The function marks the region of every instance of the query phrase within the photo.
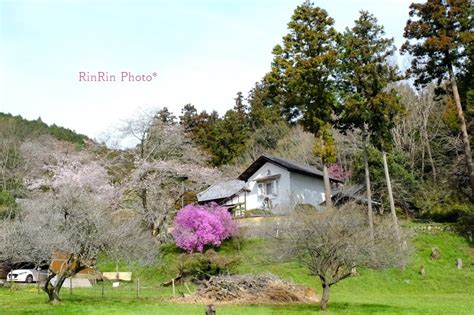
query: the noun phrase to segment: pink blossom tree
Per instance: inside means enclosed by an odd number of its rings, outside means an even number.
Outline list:
[[[337,179],[345,181],[351,175],[350,172],[345,170],[343,166],[339,163],[336,163],[329,166],[328,171],[330,176]]]
[[[222,241],[237,234],[237,227],[226,207],[219,206],[215,202],[208,205],[187,205],[179,211],[175,219],[174,224],[173,236],[176,242],[177,246],[189,252],[198,251],[203,252],[205,245],[220,246]]]

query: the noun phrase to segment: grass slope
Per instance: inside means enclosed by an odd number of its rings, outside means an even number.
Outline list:
[[[436,235],[420,234],[414,237],[413,246],[417,249],[406,270],[390,269],[376,271],[363,269],[358,270],[360,275],[343,281],[333,287],[329,307],[330,314],[474,314],[474,252],[463,238],[449,233],[441,233]],[[134,276],[141,279],[142,287],[138,300],[134,284],[124,285],[117,289],[112,289],[109,284],[104,287],[104,298],[102,298],[102,286],[98,285],[91,289],[74,289],[71,296],[67,287],[62,291],[63,304],[55,306],[46,303],[46,295],[42,293],[38,294],[34,286],[17,285],[10,289],[0,289],[0,314],[7,314],[159,314],[203,314],[204,305],[184,305],[172,303],[169,298],[172,294],[171,288],[159,288],[159,282],[172,277],[175,273],[173,266],[178,252],[175,248],[169,247],[166,252],[163,265],[148,269],[138,268],[134,269]],[[306,269],[295,263],[270,263],[265,260],[263,254],[268,244],[258,240],[242,242],[239,254],[242,258],[242,263],[238,268],[238,273],[253,273],[270,272],[313,288],[320,293],[320,284],[318,279],[309,275]],[[317,305],[289,305],[275,306],[248,305],[244,306],[218,306],[218,314],[313,314],[318,312]],[[237,255],[236,243],[229,241],[218,250],[222,253]],[[435,262],[430,259],[431,247],[438,247],[441,252],[441,258]],[[115,270],[115,264],[110,262],[102,262],[101,269]],[[454,265],[456,258],[462,258],[464,265],[463,270],[457,270]],[[418,272],[421,265],[425,265],[426,275],[421,276]],[[178,286],[177,291],[186,292],[184,287]]]

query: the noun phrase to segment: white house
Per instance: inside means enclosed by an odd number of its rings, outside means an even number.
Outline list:
[[[262,155],[256,160],[235,180],[216,184],[211,186],[206,190],[198,194],[198,202],[203,203],[216,202],[227,206],[234,209],[234,212],[237,216],[242,215],[247,211],[255,209],[268,209],[278,214],[279,210],[285,210],[297,204],[307,204],[315,206],[319,206],[325,199],[323,179],[323,173],[313,167],[297,162],[270,156]],[[333,184],[337,184],[341,181],[334,178],[330,178]]]

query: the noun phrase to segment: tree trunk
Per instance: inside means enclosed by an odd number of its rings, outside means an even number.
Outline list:
[[[49,301],[53,304],[57,304],[61,301],[59,295],[61,289],[64,282],[68,275],[64,272],[61,273],[56,275],[57,274],[52,274],[47,280],[45,286],[43,290],[48,294]],[[51,280],[54,276],[58,277],[54,286],[51,284]]]
[[[435,182],[437,177],[436,170],[434,162],[432,155],[431,148],[427,135],[426,134],[426,139],[427,151],[430,163],[432,170],[433,179]]]
[[[141,191],[140,196],[142,203],[143,209],[146,210],[147,210],[147,190],[146,188],[142,188]]]
[[[59,294],[62,287],[65,281],[68,276],[65,272],[63,275],[62,273],[58,280],[57,284],[55,286],[54,291],[58,298],[59,300]]]
[[[64,281],[60,282],[60,278],[58,278],[54,287],[51,283],[51,279],[57,274],[52,274],[47,280],[43,290],[48,294],[49,302],[53,304],[58,304],[60,301],[59,295],[60,287]]]
[[[324,283],[322,284],[323,292],[320,303],[320,310],[325,311],[327,310],[327,307],[329,299],[330,290],[330,286],[328,283]]]
[[[330,182],[328,169],[327,165],[323,160],[323,176],[325,195],[325,203],[327,208],[330,209],[332,208],[332,204],[331,195],[332,195],[331,190],[331,186]]]
[[[395,233],[398,242],[400,247],[400,243],[401,239],[399,226],[395,208],[393,194],[389,172],[387,160],[386,153],[385,151],[382,151],[383,163],[388,194],[390,207],[391,215],[392,216]]]
[[[424,139],[424,145],[426,145],[426,147],[430,164],[432,169],[432,172],[433,180],[436,181],[436,169],[434,163],[433,157],[432,156],[431,147],[428,135],[427,126],[429,113],[428,116],[427,116],[424,110],[421,110],[421,114],[423,121],[423,127],[422,136]],[[421,171],[424,171],[423,167]]]
[[[470,180],[471,192],[471,200],[474,200],[474,165],[473,165],[471,149],[469,140],[469,136],[467,130],[466,122],[464,116],[462,108],[459,94],[456,81],[454,74],[452,64],[448,68],[452,88],[458,116],[460,124],[462,135],[462,139],[464,146],[465,159],[467,164],[468,172]]]
[[[140,156],[143,161],[144,158],[144,151],[145,139],[143,135],[140,141]]]
[[[61,268],[60,272],[52,270],[50,265],[50,270],[51,274],[48,276],[47,280],[43,289],[48,295],[49,301],[53,304],[57,304],[61,301],[59,295],[66,278],[71,278],[86,267],[86,265],[82,265],[71,255],[71,257],[65,261]],[[54,285],[50,281],[56,276],[57,278]]]
[[[48,276],[48,277],[43,288],[43,292],[44,290],[48,295],[49,301],[51,302],[54,300],[53,291],[54,288],[50,282],[51,282],[52,278],[54,278],[55,274],[53,273]]]
[[[374,233],[373,220],[372,199],[371,189],[370,178],[369,168],[368,157],[368,153],[367,136],[365,136],[364,143],[364,164],[365,170],[366,192],[367,196],[368,214],[369,228],[371,244],[372,246],[374,242]]]
[[[423,145],[421,145],[422,150],[421,161],[421,180],[424,181],[425,165],[425,146]]]

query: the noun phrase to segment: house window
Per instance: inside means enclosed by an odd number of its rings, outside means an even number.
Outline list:
[[[258,195],[261,196],[269,197],[270,196],[277,196],[278,194],[278,181],[275,180],[273,181],[258,183]]]
[[[276,182],[267,182],[269,183],[265,183],[265,187],[266,195],[270,195],[274,194],[273,188],[274,186],[273,184]]]

